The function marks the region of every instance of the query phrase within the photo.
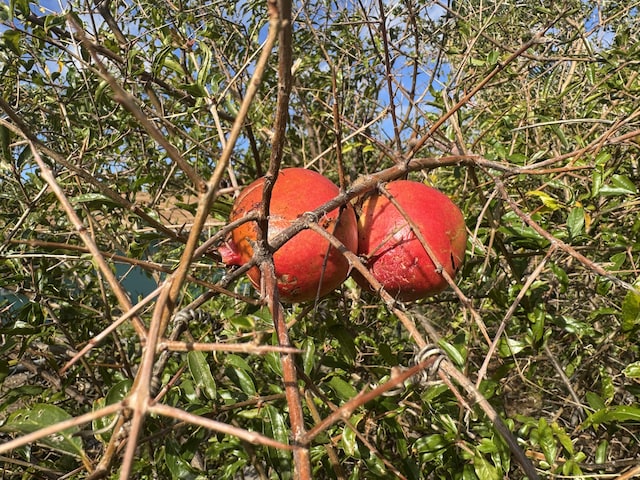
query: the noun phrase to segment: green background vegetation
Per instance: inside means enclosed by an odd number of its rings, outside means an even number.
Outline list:
[[[440,348],[498,412],[541,478],[615,478],[640,467],[640,294],[637,289],[640,265],[640,78],[640,21],[637,3],[565,0],[546,7],[540,2],[310,1],[292,4],[292,79],[281,167],[300,166],[317,170],[348,189],[357,180],[414,159],[443,159],[407,175],[445,191],[465,214],[469,236],[466,264],[455,280],[463,295],[451,291],[402,307],[423,333],[427,324],[441,336]],[[70,2],[64,5],[5,0],[0,6],[0,288],[0,443],[128,398],[144,351],[140,335],[127,320],[61,374],[61,369],[83,347],[125,313],[121,300],[68,214],[73,211],[135,304],[178,268],[203,189],[217,165],[254,74],[270,23],[265,1]],[[494,423],[476,403],[440,381],[377,396],[327,428],[311,442],[308,463],[314,478],[500,479],[524,477]],[[416,344],[383,299],[348,280],[338,291],[314,304],[283,307],[292,345],[303,351],[296,359],[305,429],[310,429],[360,391],[388,380],[392,367],[410,365]],[[157,383],[170,386],[160,403],[288,443],[294,440],[280,354],[194,351],[171,353]],[[147,414],[137,444],[130,478],[296,478],[300,473],[290,452],[164,416]],[[212,248],[191,263],[176,309],[196,304],[211,316],[193,319],[178,340],[278,345],[272,314],[243,276],[232,277]],[[107,453],[117,417],[109,414],[1,454],[2,478],[86,478],[110,457],[104,476],[117,479],[123,451]],[[277,109],[282,38],[273,50],[199,239],[222,238],[235,192],[269,170]],[[47,168],[70,206],[65,208],[42,174]],[[150,325],[156,297],[137,312],[145,327]]]

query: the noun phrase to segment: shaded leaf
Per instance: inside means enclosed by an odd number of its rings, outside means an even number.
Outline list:
[[[209,365],[206,355],[200,351],[190,351],[187,355],[187,360],[190,372],[197,387],[203,390],[208,399],[214,400],[216,397],[216,384]]]
[[[333,376],[328,383],[330,387],[336,394],[341,400],[346,401],[354,397],[358,393],[356,389],[350,384],[346,382],[337,376]]]

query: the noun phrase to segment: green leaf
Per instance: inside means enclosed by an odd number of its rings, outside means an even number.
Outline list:
[[[591,198],[595,198],[600,195],[600,193],[603,183],[604,176],[604,172],[602,167],[597,167],[593,170],[592,177],[591,194]]]
[[[281,410],[277,409],[272,405],[266,405],[264,408],[265,419],[269,422],[271,435],[273,439],[285,444],[289,444],[289,433],[286,420]]]
[[[626,294],[622,302],[621,310],[622,324],[622,330],[625,332],[629,332],[639,327],[640,327],[640,294],[630,289]],[[639,282],[634,285],[638,288]]]
[[[225,374],[248,396],[256,396],[256,389],[255,384],[251,375],[251,369],[244,359],[236,355],[229,355],[225,357]]]
[[[346,401],[356,396],[358,392],[353,386],[340,378],[336,376],[333,376],[328,383],[330,388],[332,389],[341,400]]]
[[[553,422],[551,427],[555,436],[558,440],[562,446],[572,458],[574,454],[574,448],[573,443],[571,439],[567,434],[562,427],[559,426],[557,422]]]
[[[480,480],[500,480],[503,478],[501,474],[495,466],[493,465],[479,453],[476,453],[473,460],[474,469],[476,474]]]
[[[7,30],[2,34],[3,44],[15,54],[18,56],[22,55],[20,44],[21,39],[22,35],[19,31],[15,30]]]
[[[581,235],[583,232],[585,224],[585,216],[584,207],[578,206],[571,209],[568,215],[567,220],[567,227],[569,234],[571,238],[575,238]]]
[[[88,193],[84,194],[78,195],[70,199],[72,203],[82,203],[97,202],[114,205],[114,202],[110,198],[100,193]]]
[[[0,125],[0,153],[2,154],[2,158],[8,163],[11,163],[12,161],[10,146],[11,140],[11,131],[4,125]]]
[[[544,418],[541,418],[538,426],[538,441],[546,460],[550,465],[554,463],[557,455],[557,445],[552,430],[549,426]]]
[[[184,90],[191,95],[198,98],[207,96],[207,93],[203,86],[197,83],[191,83],[187,84],[180,84],[180,88]]]
[[[498,61],[500,57],[500,51],[496,50],[492,50],[494,51],[489,52],[487,56],[487,64],[492,66],[498,63]]]
[[[0,385],[8,375],[9,373],[9,364],[7,360],[2,358],[0,358]]]
[[[599,442],[599,443],[596,449],[595,458],[595,464],[604,464],[607,460],[607,454],[609,443],[606,439]]]
[[[4,425],[0,429],[1,431],[25,434],[34,432],[41,429],[72,418],[66,411],[54,405],[46,404],[36,404],[28,409],[23,409],[13,412],[9,417]],[[75,457],[82,457],[84,454],[81,438],[74,435],[81,429],[77,426],[63,430],[38,441],[51,448]]]
[[[169,438],[164,441],[165,448],[164,455],[164,463],[167,467],[171,475],[171,480],[196,480],[198,477],[197,472],[183,456],[185,453],[183,447],[177,443],[174,439]]]
[[[604,408],[597,411],[585,420],[585,425],[592,425],[597,426],[601,424],[614,424],[626,422],[640,422],[640,407],[621,405],[616,405]]]
[[[261,414],[264,422],[264,433],[274,439],[285,444],[289,444],[289,429],[284,415],[282,411],[269,403],[263,407]],[[275,449],[269,448],[268,453],[272,464],[280,474],[279,478],[284,480],[292,478],[292,457],[291,452],[281,449]]]
[[[591,64],[586,69],[586,76],[588,81],[590,85],[594,85],[596,80],[596,70],[595,65]]]
[[[343,432],[341,440],[341,444],[346,454],[351,457],[357,457],[359,452],[358,449],[358,445],[356,431],[358,423],[362,420],[364,414],[353,415],[350,419],[350,425],[345,425],[343,428]]]
[[[162,48],[154,57],[151,68],[153,73],[156,77],[160,77],[162,69],[165,65],[165,61],[167,56],[172,55],[172,51],[176,48],[171,44]]]
[[[611,176],[611,181],[613,186],[624,191],[629,194],[636,194],[638,191],[637,185],[630,179],[624,175],[615,174]]]
[[[252,370],[250,366],[245,359],[240,356],[232,354],[225,357],[224,362],[226,366],[231,366],[240,369],[244,371],[251,372]]]
[[[502,337],[499,342],[498,347],[498,351],[501,357],[505,358],[511,356],[516,355],[521,352],[527,348],[527,344],[522,341],[510,338],[506,338]]]
[[[127,379],[116,383],[108,390],[107,395],[103,398],[96,400],[93,407],[94,411],[105,406],[116,403],[124,399],[128,395],[133,381]],[[112,431],[111,427],[118,413],[113,413],[115,414],[100,417],[93,420],[92,425],[96,437],[97,439],[107,444],[111,437]]]
[[[595,162],[596,166],[600,167],[604,167],[611,158],[612,156],[609,152],[603,151],[601,151],[596,157]]]
[[[569,144],[563,131],[558,125],[554,124],[553,124],[549,126],[551,129],[558,138],[562,144],[562,145],[565,149],[569,148]]]
[[[628,365],[623,369],[622,373],[628,378],[640,378],[640,361],[636,361]]]
[[[637,186],[627,177],[623,175],[615,174],[611,176],[611,183],[609,184],[602,185],[598,193],[603,196],[635,195],[637,192]]]
[[[465,358],[463,354],[453,345],[442,339],[438,343],[439,346],[446,354],[453,363],[460,367],[464,366],[465,362]]]
[[[339,348],[345,359],[350,363],[355,362],[357,352],[353,336],[347,329],[340,325],[336,325],[331,328],[331,334],[335,336],[338,341]]]
[[[187,356],[187,362],[192,376],[196,386],[203,390],[208,399],[214,400],[217,396],[216,391],[216,384],[213,376],[211,372],[210,366],[204,353],[200,351],[190,351]]]
[[[201,42],[199,45],[200,50],[202,54],[200,66],[197,73],[197,82],[204,90],[206,85],[211,77],[212,73],[212,52],[210,48],[206,44]]]
[[[585,398],[590,407],[594,410],[598,410],[606,408],[606,405],[604,401],[600,396],[593,392],[586,392]]]
[[[302,357],[303,370],[306,375],[310,375],[314,371],[315,367],[316,357],[317,359],[315,343],[314,339],[309,337],[304,340],[302,348],[303,352]]]

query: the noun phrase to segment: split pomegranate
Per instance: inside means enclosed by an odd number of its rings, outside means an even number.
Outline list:
[[[314,299],[318,296],[324,296],[339,286],[347,278],[349,265],[344,256],[319,234],[310,230],[303,230],[280,247],[273,255],[279,296],[283,302],[296,303]],[[320,173],[300,168],[287,168],[280,172],[275,183],[269,208],[268,237],[270,241],[304,213],[313,210],[340,194],[338,187]],[[234,229],[229,240],[219,250],[225,263],[231,265],[241,265],[249,261],[254,253],[254,245],[258,236],[258,229],[256,221],[250,221]],[[339,239],[347,248],[355,252],[357,248],[357,222],[353,208],[349,205],[342,210],[336,209],[323,216],[318,224]],[[245,188],[235,202],[230,217],[233,221],[261,208],[264,178],[260,178]],[[250,280],[257,288],[260,284],[260,271],[256,266],[247,271]]]
[[[365,199],[359,221],[359,246],[358,253],[364,257],[367,265],[373,275],[391,295],[402,301],[411,301],[430,296],[444,290],[448,284],[415,234],[405,216],[382,193],[376,193]],[[467,237],[463,215],[457,206],[443,193],[419,182],[403,180],[387,183],[386,189],[419,230],[436,259],[451,277],[455,275],[464,260]],[[355,274],[356,279],[363,288],[369,283],[361,277]]]

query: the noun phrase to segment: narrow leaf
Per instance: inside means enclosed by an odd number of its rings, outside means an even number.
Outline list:
[[[194,380],[196,386],[203,390],[208,399],[212,400],[216,398],[216,384],[210,369],[210,366],[204,353],[200,351],[190,351],[187,356],[187,360],[190,372]]]

